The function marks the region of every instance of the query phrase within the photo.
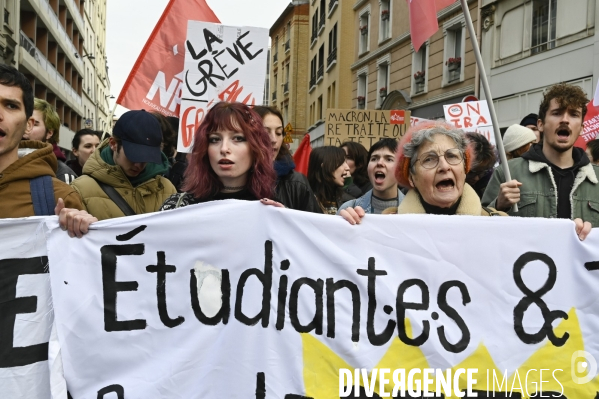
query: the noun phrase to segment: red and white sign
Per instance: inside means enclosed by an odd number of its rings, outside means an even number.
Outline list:
[[[189,21],[185,49],[185,68],[182,74],[182,88],[183,92],[180,117],[180,132],[177,151],[189,153],[195,133],[208,110],[219,101],[238,102],[253,105],[262,104],[266,73],[268,40],[268,28],[236,27],[197,21]]]
[[[390,123],[393,124],[404,124],[405,122],[405,111],[403,110],[391,110],[390,113]]]
[[[492,145],[496,145],[490,113],[488,107],[487,100],[475,101],[444,105],[445,118],[448,122],[453,124],[458,128],[462,129],[467,132],[476,132],[484,135]]]
[[[432,120],[428,119],[411,116],[410,119],[410,126],[414,126],[418,124],[418,123],[430,121]]]
[[[587,105],[587,113],[584,119],[584,125],[583,130],[579,137],[575,143],[575,146],[586,149],[587,143],[599,137],[599,81],[595,93],[594,97]]]

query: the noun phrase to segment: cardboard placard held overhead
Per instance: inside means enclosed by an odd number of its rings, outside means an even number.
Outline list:
[[[324,145],[340,146],[344,141],[351,141],[361,143],[367,150],[373,144],[384,138],[392,138],[399,139],[403,136],[410,125],[410,111],[402,110],[359,110],[353,109],[347,110],[333,109],[327,111],[325,126]]]

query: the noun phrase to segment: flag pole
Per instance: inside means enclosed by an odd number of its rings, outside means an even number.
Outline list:
[[[101,139],[102,142],[106,137],[107,135],[111,135],[111,133],[108,133],[108,131],[109,125],[112,130],[113,117],[117,107],[118,104],[115,100],[115,103],[110,113],[109,118],[109,122],[104,129]]]
[[[493,127],[496,143],[503,168],[506,181],[510,181],[511,177],[501,135],[491,92],[483,62],[479,47],[475,30],[473,24],[469,9],[467,4],[467,0],[460,0],[466,23],[466,26],[469,32],[472,44],[473,50],[479,70],[480,78],[488,105]],[[512,208],[512,212],[518,212],[517,204],[514,204]]]

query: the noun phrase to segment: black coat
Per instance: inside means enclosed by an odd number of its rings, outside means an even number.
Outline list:
[[[322,213],[317,201],[311,189],[307,179],[304,175],[298,172],[291,170],[288,174],[279,177],[275,191],[277,200],[288,208],[303,211],[318,213]]]

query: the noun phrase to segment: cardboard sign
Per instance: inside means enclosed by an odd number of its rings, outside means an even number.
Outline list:
[[[190,152],[194,136],[207,111],[219,101],[240,102],[257,106],[262,102],[266,72],[268,41],[268,29],[248,27],[235,27],[189,20],[185,52],[185,69],[183,73],[183,93],[180,117],[180,132],[177,151]]]
[[[444,105],[445,118],[448,122],[453,124],[458,128],[462,129],[467,132],[476,132],[485,136],[492,145],[496,145],[492,122],[488,107],[487,100],[481,101],[473,101],[447,105]]]
[[[426,370],[440,370],[452,377],[450,387],[429,385],[427,390],[445,394],[468,390],[513,392],[529,398],[537,391],[562,393],[569,398],[594,398],[599,387],[597,376],[599,309],[595,303],[599,293],[599,237],[594,230],[583,243],[576,238],[572,221],[529,218],[414,215],[367,215],[359,226],[351,226],[341,218],[271,207],[254,202],[228,200],[201,204],[171,211],[102,221],[82,239],[73,239],[56,227],[51,229],[48,242],[53,305],[67,384],[73,398],[121,397],[126,398],[301,398],[330,399],[357,389],[383,396],[394,388],[394,376],[424,381]]]
[[[400,110],[355,110],[357,109],[345,110],[332,109],[327,111],[325,125],[324,145],[340,146],[344,141],[352,141],[360,143],[368,150],[371,145],[384,138],[390,138],[401,139],[410,125],[410,111]]]

